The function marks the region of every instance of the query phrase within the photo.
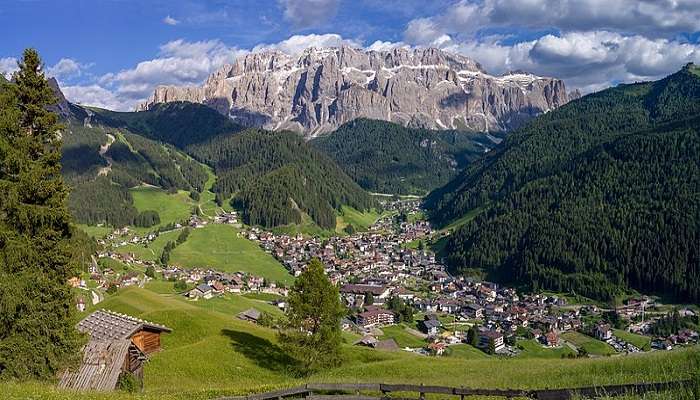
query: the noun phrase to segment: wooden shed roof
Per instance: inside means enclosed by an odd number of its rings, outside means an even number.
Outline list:
[[[80,331],[89,334],[93,340],[127,339],[140,330],[147,329],[163,332],[171,332],[171,329],[161,325],[146,321],[137,318],[107,310],[98,310],[89,315],[78,323],[77,328]]]
[[[115,389],[126,357],[130,351],[139,353],[139,357],[145,357],[131,341],[127,339],[122,339],[118,340],[93,340],[89,341],[83,350],[83,359],[79,368],[75,371],[67,370],[62,375],[59,384],[59,388],[79,390],[90,390],[107,391]]]

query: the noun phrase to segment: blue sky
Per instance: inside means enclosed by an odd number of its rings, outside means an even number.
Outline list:
[[[435,46],[472,57],[494,74],[516,69],[563,78],[568,87],[590,92],[615,83],[657,78],[676,70],[689,61],[700,62],[700,0],[435,0],[336,0],[202,1],[180,0],[163,1],[101,0],[5,0],[0,3],[0,72],[10,73],[24,47],[36,47],[43,57],[49,74],[58,78],[68,98],[74,101],[117,109],[129,109],[149,95],[157,84],[196,85],[220,66],[247,52],[271,47],[292,54],[309,45],[328,46],[343,44],[381,49],[397,46]]]

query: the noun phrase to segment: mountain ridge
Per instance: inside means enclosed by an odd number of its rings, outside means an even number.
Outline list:
[[[387,51],[370,51],[343,46],[324,48],[309,48],[294,57],[278,51],[249,53],[211,74],[202,86],[179,87],[175,86],[159,86],[145,103],[139,105],[136,110],[147,110],[159,102],[186,101],[205,104],[247,126],[262,127],[269,130],[292,130],[312,137],[335,130],[343,124],[359,117],[389,121],[412,127],[485,131],[499,131],[511,129],[538,114],[552,110],[570,101],[563,81],[519,72],[498,76],[489,75],[479,63],[467,57],[433,48],[414,49],[398,48]]]

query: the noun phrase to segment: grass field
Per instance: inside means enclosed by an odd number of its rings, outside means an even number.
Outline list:
[[[522,347],[521,353],[516,356],[516,358],[529,359],[535,358],[554,359],[561,359],[562,356],[575,355],[575,351],[567,346],[563,346],[555,348],[544,347],[534,339],[528,340],[518,340],[517,343],[518,347]]]
[[[258,293],[250,292],[252,293],[248,293],[241,295],[244,297],[250,299],[268,302],[269,301],[273,301],[278,300],[283,298],[284,297],[279,295],[268,293]]]
[[[479,359],[490,358],[487,354],[480,350],[470,345],[466,344],[458,344],[449,346],[446,352],[447,356],[452,357],[464,359]]]
[[[393,325],[381,328],[384,334],[384,335],[380,337],[381,340],[393,338],[401,348],[407,347],[414,348],[418,348],[426,346],[428,344],[425,340],[418,337],[407,331],[403,325]]]
[[[175,222],[179,222],[187,219],[192,213],[193,208],[195,204],[189,197],[188,193],[184,191],[180,191],[175,194],[169,194],[165,191],[159,188],[146,186],[129,189],[134,199],[134,205],[139,212],[147,210],[152,210],[157,211],[160,217],[160,226]],[[154,227],[149,228],[137,228],[136,231],[152,231]]]
[[[265,277],[269,280],[289,284],[293,281],[293,277],[289,274],[285,268],[270,255],[264,252],[257,244],[242,237],[237,237],[238,230],[230,225],[216,224],[210,224],[205,227],[193,230],[185,243],[178,246],[171,254],[170,263],[184,267],[210,267],[223,272],[231,272],[242,271]]]
[[[171,241],[175,241],[182,230],[174,230],[168,232],[162,233],[152,242],[146,246],[139,244],[130,244],[116,248],[115,247],[115,252],[123,254],[133,253],[138,259],[149,261],[154,261],[159,260],[166,244]]]
[[[585,349],[589,354],[594,355],[607,356],[616,353],[612,347],[606,343],[578,332],[566,332],[561,335],[562,338],[572,343],[577,347]]]
[[[614,329],[613,332],[615,336],[641,349],[649,350],[651,342],[651,337],[636,334],[623,330]]]
[[[381,214],[375,210],[364,212],[359,211],[351,207],[346,206],[342,206],[339,214],[336,218],[336,232],[342,233],[347,225],[352,224],[355,229],[359,231],[364,231],[377,221]]]
[[[549,388],[680,379],[688,378],[696,368],[700,352],[697,348],[664,352],[653,352],[631,356],[590,359],[507,359],[489,357],[469,358],[468,350],[458,349],[459,354],[451,357],[425,357],[406,352],[383,352],[351,345],[343,345],[343,364],[339,367],[325,370],[302,379],[295,377],[289,372],[292,362],[278,345],[275,331],[239,320],[234,315],[250,307],[275,313],[279,311],[263,302],[238,296],[191,302],[180,296],[158,294],[150,290],[131,287],[120,291],[104,300],[98,307],[125,313],[166,325],[174,330],[162,337],[163,351],[152,354],[145,368],[145,392],[140,395],[86,393],[82,394],[57,390],[46,384],[31,383],[22,385],[10,382],[0,383],[0,392],[3,399],[97,400],[208,399],[226,395],[235,395],[287,387],[305,382],[388,382],[493,388]]]

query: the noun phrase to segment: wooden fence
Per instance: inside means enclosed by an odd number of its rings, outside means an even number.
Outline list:
[[[666,382],[644,383],[573,388],[532,390],[520,389],[486,389],[398,384],[341,384],[309,383],[305,385],[281,390],[245,396],[219,398],[218,400],[282,400],[288,397],[303,397],[308,400],[403,400],[408,398],[390,395],[393,393],[401,394],[410,393],[416,393],[419,400],[425,400],[426,394],[433,394],[459,396],[463,400],[468,396],[487,396],[509,398],[523,398],[543,400],[567,400],[575,398],[594,398],[630,394],[639,394],[692,387],[698,383],[691,380]],[[371,392],[377,395],[363,395],[362,392]]]

